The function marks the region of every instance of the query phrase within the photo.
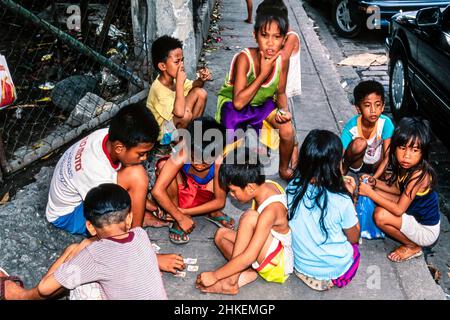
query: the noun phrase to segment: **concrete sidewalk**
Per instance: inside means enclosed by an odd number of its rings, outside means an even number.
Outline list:
[[[378,240],[372,241],[364,240],[361,246],[361,263],[357,274],[349,286],[342,289],[334,289],[325,293],[316,292],[310,289],[293,275],[283,285],[266,283],[262,278],[245,287],[235,296],[204,294],[195,289],[194,282],[198,273],[188,272],[186,278],[176,278],[169,274],[163,275],[169,299],[262,299],[277,300],[310,299],[446,299],[443,291],[433,280],[422,257],[418,259],[399,264],[391,263],[385,256],[398,244],[389,240]],[[290,26],[301,35],[302,43],[301,55],[302,71],[302,95],[297,101],[298,108],[294,112],[298,138],[301,143],[309,131],[316,128],[327,129],[339,134],[343,125],[355,112],[339,83],[339,78],[333,64],[328,58],[302,6],[301,1],[284,0],[289,9]],[[216,109],[217,93],[222,84],[233,55],[244,48],[255,46],[255,42],[252,36],[253,27],[243,22],[246,10],[244,0],[223,0],[220,10],[222,17],[220,24],[222,41],[216,45],[217,49],[208,54],[205,60],[213,75],[214,80],[206,85],[209,96],[205,114],[213,116]],[[179,246],[173,245],[168,239],[167,229],[149,229],[150,238],[162,248],[161,252],[179,252],[185,257],[198,258],[199,272],[213,270],[226,262],[214,245],[213,240],[216,227],[202,218],[195,218],[197,227],[190,236],[191,240],[187,245]],[[240,212],[246,209],[228,198],[225,211],[238,221]],[[253,1],[255,10],[260,1]],[[281,182],[277,176],[269,177]]]

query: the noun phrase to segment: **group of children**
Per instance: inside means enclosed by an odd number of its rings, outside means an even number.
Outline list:
[[[155,254],[143,226],[169,226],[169,240],[176,244],[186,244],[195,226],[194,216],[200,215],[219,226],[213,241],[228,262],[217,270],[200,273],[195,286],[203,292],[234,294],[259,276],[270,282],[284,283],[292,272],[309,287],[321,291],[346,286],[356,274],[360,259],[359,245],[360,229],[352,196],[357,192],[371,198],[377,205],[373,218],[382,231],[403,244],[387,256],[396,263],[422,255],[422,247],[432,245],[438,238],[440,228],[438,198],[435,188],[438,179],[428,161],[430,135],[428,123],[416,118],[404,118],[395,129],[391,120],[384,115],[384,88],[375,81],[362,81],[353,91],[358,114],[345,125],[341,138],[327,130],[311,130],[299,149],[292,121],[292,96],[300,94],[300,44],[298,35],[289,29],[286,6],[279,0],[265,0],[257,9],[254,31],[257,47],[245,49],[234,56],[224,83],[218,93],[216,119],[202,116],[208,96],[202,85],[212,77],[207,69],[200,70],[198,79],[192,82],[186,78],[181,41],[168,36],[155,40],[152,47],[153,64],[160,74],[152,84],[146,105],[136,104],[122,108],[111,121],[109,128],[95,131],[68,149],[57,164],[51,183],[46,213],[48,221],[56,227],[72,233],[90,236],[79,244],[69,246],[35,288],[24,289],[20,279],[0,270],[0,299],[41,299],[57,297],[66,292],[95,282],[101,299],[167,299],[159,270],[174,273],[185,268],[182,256],[175,254]],[[246,130],[249,126],[258,131],[264,128],[277,129],[279,137],[280,177],[290,181],[285,191],[278,183],[266,179],[258,155],[235,138],[235,130]],[[175,152],[161,156],[156,165],[156,183],[148,194],[148,173],[141,164],[155,145],[169,145]],[[236,232],[234,219],[222,212],[228,194],[240,202],[253,205],[241,215]],[[276,147],[260,134],[260,138],[270,148]],[[213,140],[205,132],[215,132]],[[361,178],[357,182],[348,173]]]

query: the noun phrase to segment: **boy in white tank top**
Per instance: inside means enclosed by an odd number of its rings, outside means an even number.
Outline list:
[[[225,228],[219,228],[215,235],[215,243],[228,262],[223,266],[214,271],[201,273],[197,279],[196,287],[204,292],[227,294],[237,294],[241,287],[257,279],[258,274],[267,281],[271,282],[284,283],[293,269],[293,255],[291,247],[291,232],[288,226],[286,196],[282,187],[275,182],[267,180],[262,172],[262,167],[255,155],[250,156],[249,148],[238,148],[227,155],[219,171],[220,182],[223,186],[228,188],[232,197],[242,203],[253,202],[253,208],[248,210],[240,217],[238,232]],[[241,161],[243,155],[246,162]]]

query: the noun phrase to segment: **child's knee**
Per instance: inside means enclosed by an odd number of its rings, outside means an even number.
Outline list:
[[[290,140],[294,141],[294,136],[295,132],[291,121],[280,126],[279,131],[279,133],[280,139],[285,140]]]
[[[359,137],[354,140],[353,141],[351,145],[351,150],[353,154],[364,154],[367,148],[367,141],[363,138]]]
[[[196,89],[195,87],[195,93],[198,98],[202,100],[206,100],[208,95],[207,91],[203,88],[201,88],[197,87]]]
[[[214,237],[214,241],[216,245],[220,242],[221,242],[223,238],[224,238],[226,234],[226,233],[230,230],[224,227],[222,227],[218,229],[217,230]]]
[[[258,218],[259,214],[256,210],[250,209],[249,209],[245,211],[240,218],[240,224],[244,223],[242,224],[248,225],[246,224],[256,223],[256,222]]]
[[[384,208],[380,207],[376,207],[374,212],[373,217],[374,221],[377,226],[383,225],[386,223],[386,219],[388,215],[388,213]]]
[[[140,165],[135,165],[127,167],[126,167],[119,172],[119,175],[124,176],[126,176],[130,181],[134,181],[136,184],[136,186],[143,186],[147,187],[148,185],[148,177],[147,172],[143,166],[139,164]]]

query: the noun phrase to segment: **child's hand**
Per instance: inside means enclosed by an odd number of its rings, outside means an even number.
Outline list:
[[[211,81],[212,80],[212,76],[210,71],[207,67],[200,69],[198,72],[199,80],[200,78],[203,82],[207,81]]]
[[[371,186],[367,183],[362,182],[359,186],[359,195],[364,196],[369,196],[373,190]]]
[[[177,71],[176,78],[176,82],[185,84],[183,83],[186,81],[187,77],[185,72],[184,63],[183,61],[182,61],[179,66]]]
[[[177,270],[183,270],[185,267],[184,261],[182,256],[175,254],[157,254],[158,264],[160,270],[162,271],[169,272],[175,274]]]
[[[215,283],[219,280],[215,277],[214,272],[204,272],[199,275],[198,276],[196,282],[196,287],[198,288],[205,287],[209,287],[215,284]]]
[[[354,193],[356,189],[357,188],[355,179],[353,177],[349,176],[343,176],[344,185],[345,187],[349,192],[349,193],[354,194]]]
[[[280,54],[280,52],[273,56],[272,58],[268,59],[265,58],[264,55],[263,51],[260,51],[261,60],[260,61],[260,73],[264,78],[264,79],[268,77],[272,71],[274,67],[276,59],[277,59]]]
[[[275,116],[275,120],[279,123],[285,123],[291,121],[292,117],[292,114],[288,111],[286,111],[279,109],[276,114]]]
[[[373,187],[376,186],[376,179],[372,177],[373,176],[367,174],[363,174],[359,179],[361,183],[365,181],[364,180],[368,181],[366,182],[365,183]]]
[[[191,233],[195,227],[195,223],[191,217],[186,215],[182,215],[182,217],[177,221],[180,228],[186,233]]]

